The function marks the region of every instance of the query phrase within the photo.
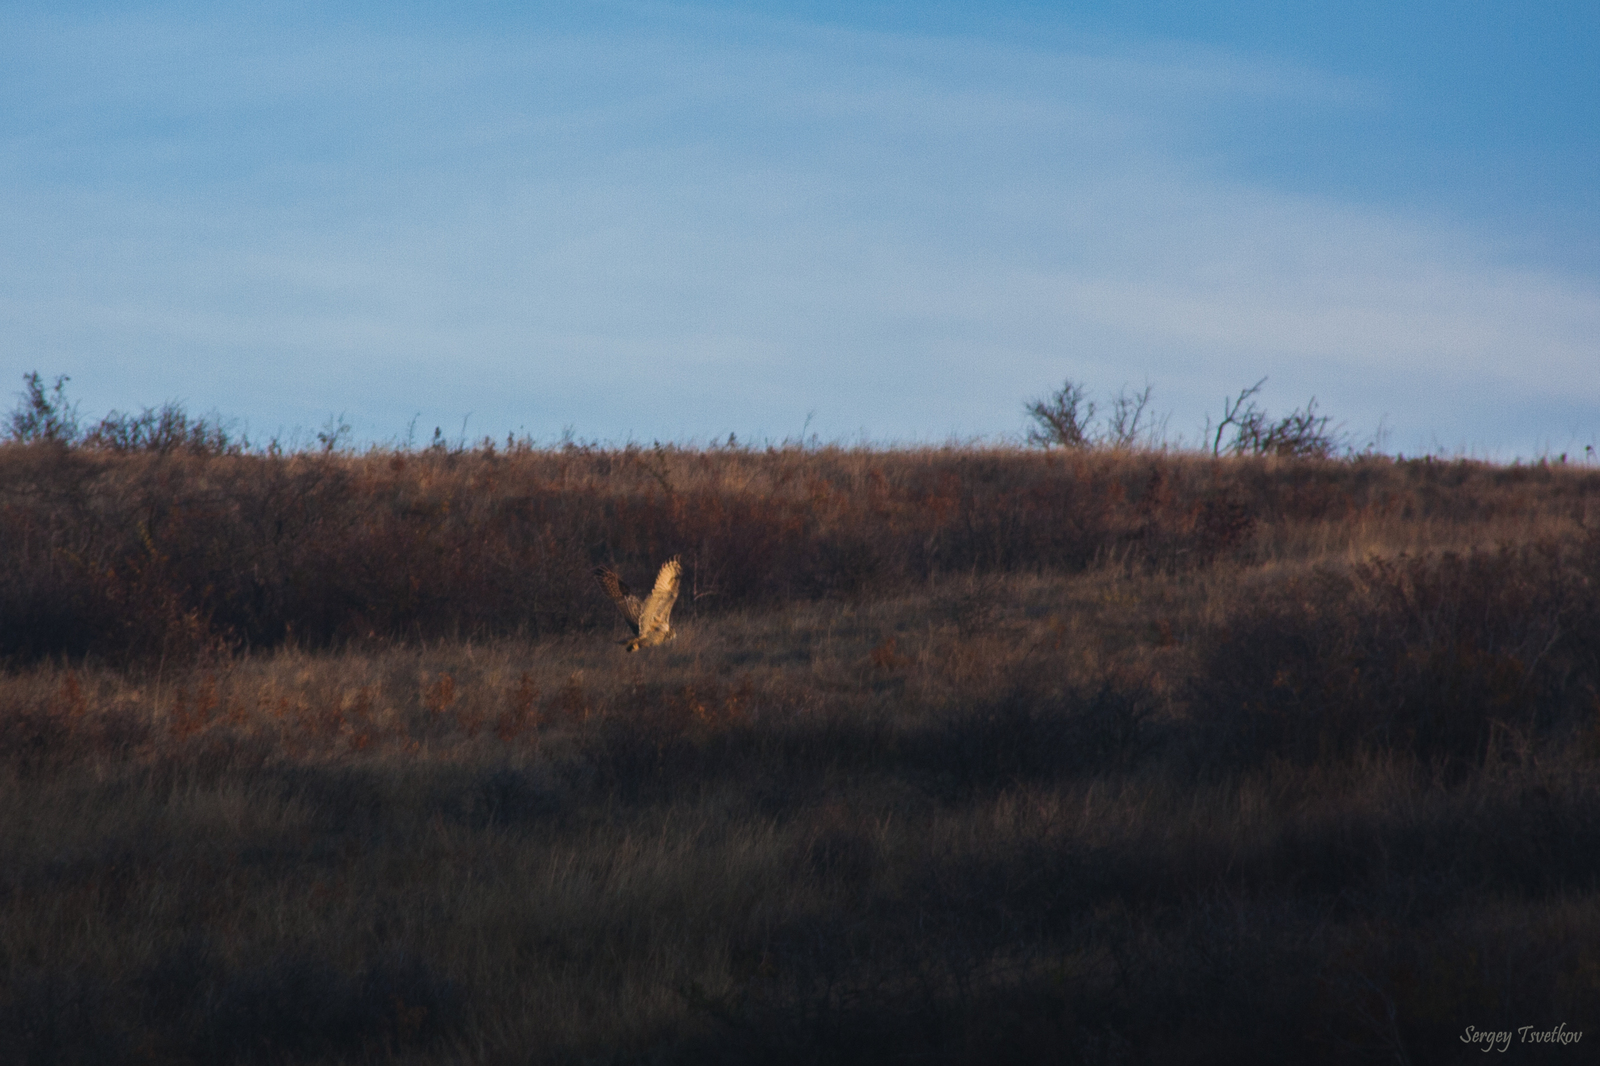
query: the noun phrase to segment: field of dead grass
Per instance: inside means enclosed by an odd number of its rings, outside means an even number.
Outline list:
[[[27,1063],[1457,1062],[1479,1052],[1463,1032],[1566,1025],[1580,1044],[1511,1046],[1519,1061],[1583,1062],[1600,1026],[1600,475],[1577,468],[1367,460],[1313,462],[1094,452],[603,449],[295,455],[128,454],[15,445],[0,448],[0,1004],[0,1061]],[[675,551],[687,565],[675,644],[626,656],[621,623],[587,570],[606,562],[640,585]]]

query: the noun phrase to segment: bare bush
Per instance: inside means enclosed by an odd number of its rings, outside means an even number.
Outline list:
[[[1027,433],[1028,444],[1047,447],[1086,448],[1094,443],[1090,432],[1096,409],[1093,401],[1085,400],[1084,387],[1069,380],[1062,387],[1047,397],[1030,401],[1024,408],[1035,424]]]
[[[137,415],[112,411],[81,438],[85,446],[119,453],[150,452],[166,454],[180,449],[201,455],[242,454],[248,447],[246,442],[234,440],[220,420],[189,416],[181,404],[170,402],[157,408],[146,408]]]
[[[1255,398],[1267,380],[1265,376],[1253,385],[1242,390],[1237,397],[1225,400],[1223,414],[1213,432],[1208,422],[1207,435],[1211,437],[1213,456],[1223,452],[1223,437],[1231,427],[1234,435],[1226,450],[1235,455],[1262,455],[1292,458],[1328,459],[1349,448],[1348,437],[1337,428],[1330,426],[1331,416],[1318,414],[1314,396],[1306,405],[1277,420],[1272,419],[1256,402]]]
[[[1146,441],[1151,433],[1149,405],[1154,387],[1147,384],[1141,391],[1130,393],[1125,387],[1113,401],[1112,410],[1106,421],[1106,426],[1100,438],[1102,444],[1111,448],[1126,449],[1132,448]]]
[[[1149,408],[1153,387],[1148,385],[1136,392],[1123,387],[1113,400],[1109,412],[1100,424],[1096,423],[1097,404],[1086,398],[1085,387],[1068,379],[1061,388],[1047,397],[1030,401],[1024,409],[1034,423],[1025,436],[1029,445],[1049,448],[1056,446],[1075,449],[1101,448],[1127,450],[1157,442],[1162,434],[1161,424],[1155,421]]]
[[[38,372],[34,371],[24,376],[25,390],[19,396],[19,403],[8,418],[8,439],[19,442],[70,445],[78,440],[80,432],[76,405],[69,402],[65,394],[65,383],[70,379],[64,375],[58,376],[52,388],[47,391]]]

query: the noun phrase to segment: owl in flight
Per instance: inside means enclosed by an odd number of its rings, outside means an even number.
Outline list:
[[[633,630],[635,637],[626,642],[626,651],[633,652],[642,647],[658,645],[676,639],[677,633],[670,626],[670,614],[678,594],[681,565],[678,556],[674,556],[661,567],[650,595],[642,602],[632,594],[614,571],[604,567],[594,568],[593,573]]]

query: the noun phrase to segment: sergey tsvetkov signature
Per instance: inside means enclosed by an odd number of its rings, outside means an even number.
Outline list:
[[[1484,1045],[1480,1050],[1487,1053],[1491,1051],[1506,1052],[1513,1042],[1528,1044],[1576,1044],[1582,1039],[1583,1031],[1568,1030],[1563,1022],[1553,1029],[1539,1029],[1531,1025],[1520,1027],[1514,1030],[1494,1031],[1482,1031],[1469,1024],[1460,1038],[1462,1042]]]

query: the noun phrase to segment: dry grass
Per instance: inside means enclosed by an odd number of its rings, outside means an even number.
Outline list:
[[[0,605],[8,667],[0,686],[0,1059],[9,1062],[1455,1062],[1465,1027],[1586,1030],[1580,1046],[1511,1049],[1521,1060],[1578,1061],[1600,1024],[1600,539],[1587,532],[1600,481],[1586,471],[1370,460],[1340,463],[1089,453],[659,450],[341,456],[133,455],[16,446],[0,450]],[[634,657],[620,652],[621,624],[586,569],[602,560],[641,575],[676,550],[688,563],[678,642]]]

